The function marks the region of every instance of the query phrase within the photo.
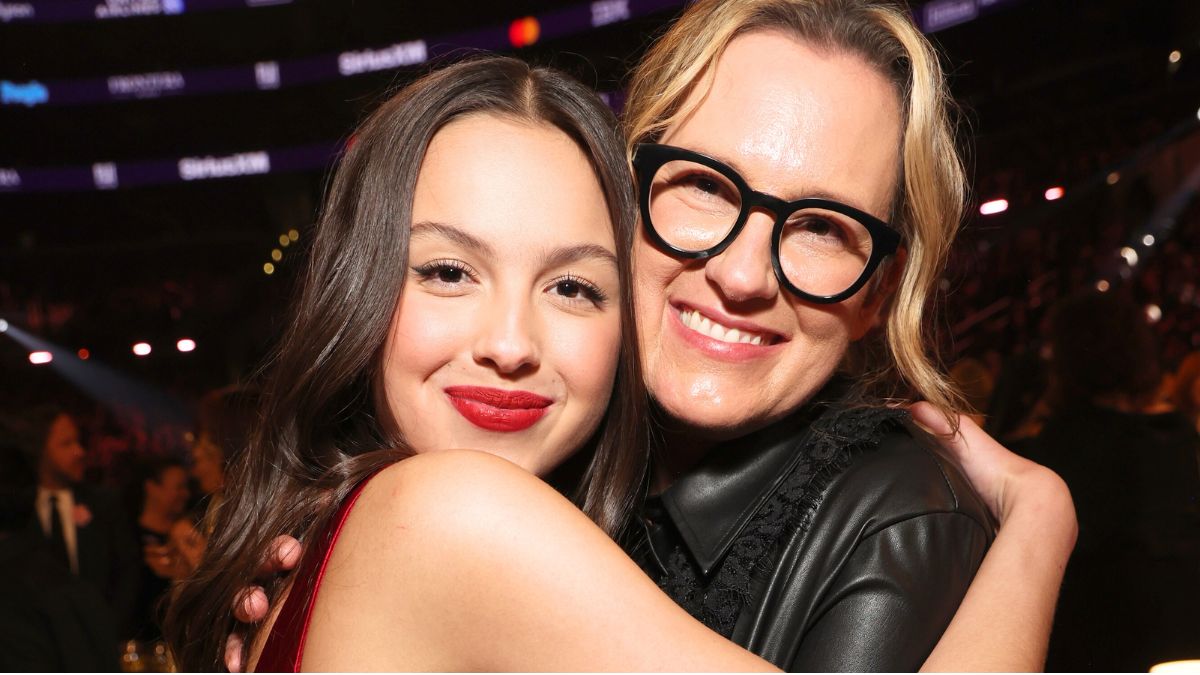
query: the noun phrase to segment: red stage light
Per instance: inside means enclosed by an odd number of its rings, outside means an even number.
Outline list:
[[[510,25],[509,30],[509,38],[512,45],[517,48],[525,47],[536,43],[540,35],[540,25],[536,18],[532,17],[524,17],[513,21]]]
[[[1063,197],[1066,191],[1061,187],[1050,187],[1045,191],[1044,196],[1047,201],[1052,201],[1057,200]]]
[[[90,351],[85,348],[80,348],[77,353],[78,357],[82,360],[88,360],[90,357]]]

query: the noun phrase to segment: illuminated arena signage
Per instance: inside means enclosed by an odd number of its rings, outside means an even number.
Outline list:
[[[183,90],[186,83],[183,74],[177,71],[169,71],[139,74],[114,76],[107,79],[108,92],[114,97],[127,98],[154,98],[164,94]]]
[[[0,104],[33,106],[46,103],[49,99],[49,92],[46,86],[36,81],[24,83],[19,83],[3,80],[0,84]]]
[[[630,11],[629,0],[598,0],[591,4],[591,22],[593,27],[599,27],[630,19],[632,15]]]
[[[340,53],[337,58],[338,70],[341,75],[346,76],[375,71],[386,70],[423,63],[429,57],[426,43],[422,40],[396,44],[380,50],[366,50]]]
[[[95,15],[97,19],[103,19],[124,18],[138,16],[171,15],[184,13],[184,0],[107,0],[95,7]]]
[[[186,181],[270,173],[271,168],[270,155],[264,151],[241,153],[223,157],[214,157],[210,156],[196,158],[186,157],[178,161],[179,177]]]
[[[15,20],[30,19],[34,18],[36,14],[35,9],[30,3],[23,3],[0,2],[0,21],[7,23]]]

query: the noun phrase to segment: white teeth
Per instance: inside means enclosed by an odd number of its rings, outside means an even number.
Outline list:
[[[766,338],[764,335],[747,332],[732,328],[727,328],[691,310],[680,310],[679,315],[682,323],[689,328],[705,335],[724,342],[763,345]]]

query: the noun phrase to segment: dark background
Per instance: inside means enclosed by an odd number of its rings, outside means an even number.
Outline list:
[[[1194,207],[1183,211],[1170,237],[1160,237],[1135,268],[1121,271],[1117,252],[1200,159],[1192,124],[1170,145],[1138,159],[1137,150],[1197,115],[1200,104],[1200,4],[1191,0],[1024,0],[931,36],[943,52],[954,94],[965,108],[961,131],[974,191],[973,203],[943,287],[948,360],[969,354],[995,365],[1009,354],[1037,348],[1041,313],[1056,297],[1106,277],[1130,287],[1140,301],[1160,307],[1164,356],[1169,366],[1200,344],[1195,278],[1198,225]],[[315,171],[99,192],[0,194],[0,317],[71,352],[87,347],[93,362],[107,364],[187,403],[206,390],[245,377],[265,354],[278,330],[328,174]],[[48,80],[228,65],[369,47],[494,24],[576,2],[431,2],[299,0],[287,5],[105,21],[0,25],[0,80]],[[423,70],[419,68],[355,76],[300,88],[61,107],[0,107],[0,166],[33,167],[227,153],[342,139],[389,91]],[[665,12],[516,51],[520,56],[566,69],[602,91],[620,91],[628,68],[674,14]],[[58,380],[54,369],[29,365],[28,349],[0,335],[0,404],[22,404]],[[294,228],[302,234],[269,276],[262,271],[280,234]],[[991,218],[978,215],[978,202],[1002,196],[1012,202],[1008,212]],[[1041,195],[1052,184],[1066,187],[1068,199],[1048,204]],[[135,358],[129,346],[142,339],[154,344],[149,358]],[[197,350],[184,355],[173,349],[176,338],[195,338]],[[1096,181],[1124,162],[1118,183]],[[1181,51],[1179,63],[1168,63],[1171,50]]]

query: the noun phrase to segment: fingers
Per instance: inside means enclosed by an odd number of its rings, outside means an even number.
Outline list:
[[[239,634],[235,633],[228,636],[226,640],[224,658],[226,667],[230,673],[240,673],[242,669],[243,648],[244,644],[242,637]]]
[[[260,574],[265,575],[292,570],[297,566],[301,556],[302,548],[298,540],[290,536],[282,535],[273,539],[263,566],[259,569]]]
[[[242,623],[255,623],[265,619],[269,609],[269,603],[263,588],[259,586],[251,586],[243,589],[235,598],[233,610],[235,618]]]
[[[931,434],[938,437],[943,444],[954,435],[954,431],[946,417],[933,405],[925,401],[919,401],[909,405],[909,413],[915,423]],[[966,416],[958,415],[960,427],[965,426],[969,420]]]

